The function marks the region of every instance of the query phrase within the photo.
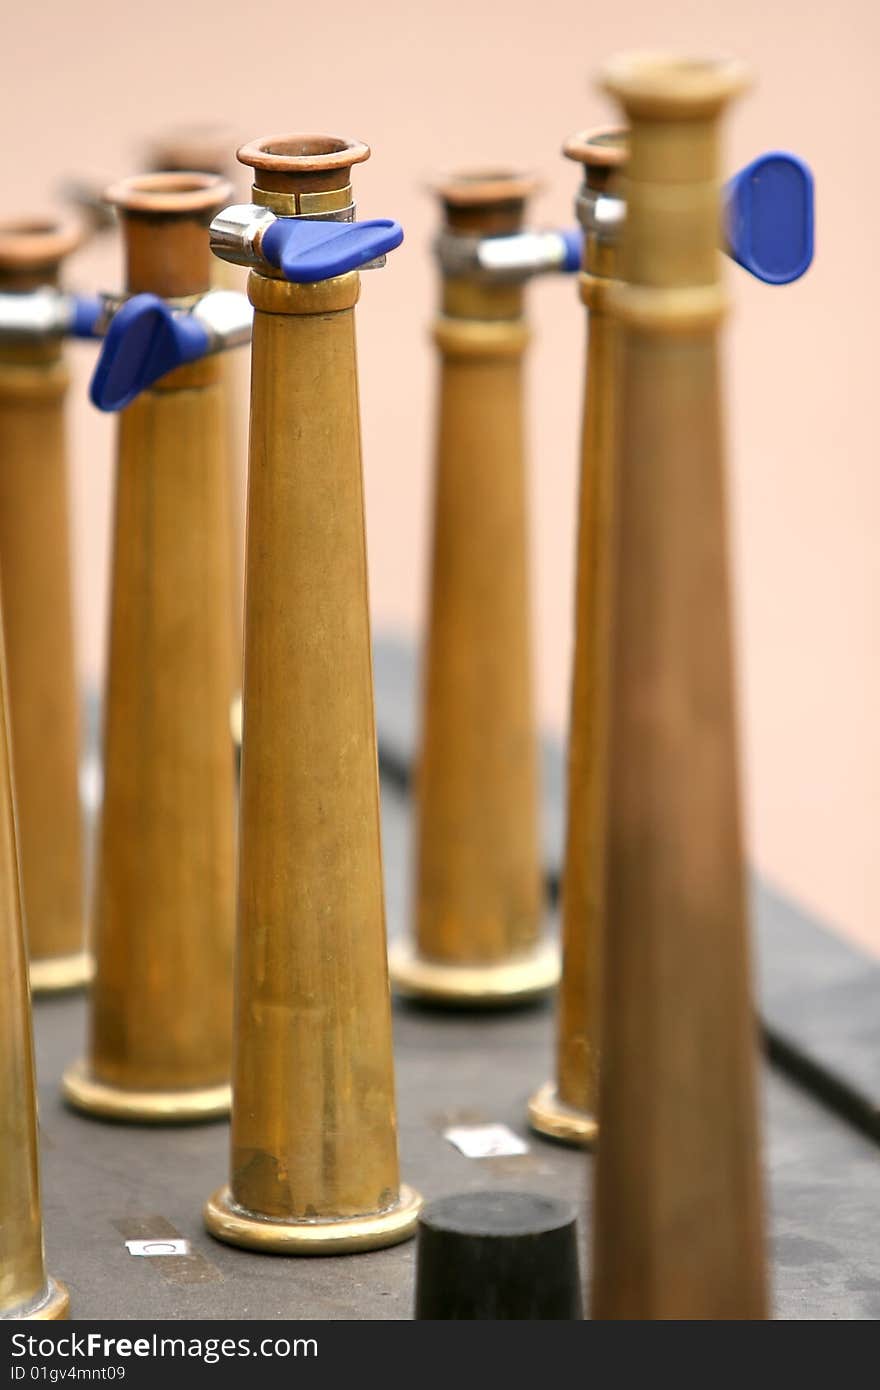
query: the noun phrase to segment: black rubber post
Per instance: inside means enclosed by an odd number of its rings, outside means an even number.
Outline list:
[[[419,1222],[416,1258],[415,1319],[580,1319],[584,1316],[579,1273],[575,1210],[566,1202],[537,1194],[508,1191],[482,1191],[455,1195],[434,1201],[424,1209]]]

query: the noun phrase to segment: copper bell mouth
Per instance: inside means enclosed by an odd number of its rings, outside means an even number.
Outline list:
[[[249,296],[254,307],[239,848],[239,908],[235,1003],[235,1053],[229,1182],[205,1204],[206,1229],[219,1240],[261,1251],[302,1255],[346,1252],[395,1244],[414,1235],[422,1198],[400,1182],[386,946],[354,324],[361,279],[357,270],[296,284],[265,259],[249,230],[264,218],[354,220],[350,170],[370,153],[360,142],[318,135],[282,135],[249,143],[238,155],[254,172],[253,204],[217,218],[225,254],[250,258]]]

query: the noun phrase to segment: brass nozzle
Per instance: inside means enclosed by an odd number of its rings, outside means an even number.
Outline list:
[[[392,1244],[413,1235],[422,1199],[400,1182],[388,983],[353,310],[360,289],[357,272],[302,286],[252,271],[248,289],[254,306],[241,783],[234,1093],[229,1183],[206,1203],[206,1226],[216,1238],[260,1250],[302,1254],[339,1252]],[[239,157],[256,168],[260,188],[303,209],[302,200],[347,190],[350,166],[367,157],[367,147],[322,137],[283,136],[245,146]]]
[[[118,426],[116,502],[104,740],[104,791],[95,891],[95,975],[87,1058],[66,1072],[63,1092],[70,1103],[96,1116],[159,1123],[198,1120],[226,1113],[230,1102],[231,1001],[234,898],[234,766],[229,729],[234,662],[226,417],[218,357],[208,357],[170,372],[123,411]],[[120,212],[128,266],[128,290],[183,297],[197,295],[210,286],[208,221],[230,193],[226,181],[203,173],[143,175],[114,185],[107,195]]]
[[[444,273],[441,310],[433,333],[440,352],[440,400],[436,468],[433,552],[417,799],[415,918],[414,940],[394,944],[390,958],[393,983],[401,993],[442,1003],[493,1006],[518,1002],[551,990],[558,976],[558,956],[542,934],[543,895],[538,830],[537,742],[533,707],[530,641],[522,364],[529,333],[523,314],[524,285]],[[514,171],[480,170],[444,178],[436,187],[444,215],[443,235],[493,237],[519,232],[535,181]]]
[[[561,897],[563,963],[558,1002],[555,1076],[532,1096],[528,1110],[533,1129],[549,1137],[579,1146],[594,1144],[598,1131],[601,978],[606,830],[605,780],[608,715],[610,576],[615,435],[616,431],[614,328],[607,311],[607,296],[617,274],[617,236],[605,237],[593,218],[594,199],[616,192],[626,153],[626,132],[618,127],[602,127],[577,133],[564,144],[564,154],[583,166],[584,180],[577,202],[585,234],[580,293],[589,313],[581,447],[577,544],[574,650],[568,747],[566,838]]]
[[[79,784],[79,704],[74,655],[65,407],[69,377],[58,333],[16,341],[0,332],[0,580],[6,612],[10,730],[15,767],[19,842],[33,991],[53,992],[82,986],[90,977],[91,961],[84,948],[84,895]],[[85,232],[78,219],[52,213],[0,222],[0,288],[16,294],[56,286],[66,258],[81,245]]]
[[[725,308],[718,240],[718,150],[722,109],[745,83],[740,64],[651,55],[628,55],[609,64],[604,77],[630,128],[620,282],[608,288],[608,308],[619,338],[618,433],[615,450],[610,671],[600,1125],[594,1208],[592,1316],[599,1318],[759,1318],[765,1316],[766,1296],[755,1090],[756,1037],[750,990],[746,890],[740,821],[733,651],[717,340]]]
[[[20,894],[10,754],[7,732],[4,658],[0,647],[0,1318],[60,1319],[67,1317],[68,1292],[45,1274],[40,1199],[35,1082],[28,975]]]

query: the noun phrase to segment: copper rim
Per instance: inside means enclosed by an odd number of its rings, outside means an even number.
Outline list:
[[[136,175],[117,182],[110,186],[104,196],[108,203],[127,212],[149,214],[182,215],[206,214],[212,212],[231,200],[233,187],[224,177],[194,170]]]
[[[237,152],[237,158],[243,164],[253,168],[279,174],[325,172],[347,168],[370,158],[370,147],[361,142],[340,137],[305,133],[287,134],[263,137],[241,146]]]
[[[536,194],[541,186],[539,179],[521,171],[502,169],[474,169],[451,172],[434,181],[430,187],[449,206],[466,208],[522,201]]]
[[[85,234],[82,224],[76,218],[49,213],[0,220],[0,268],[22,270],[56,264],[82,244]]]
[[[628,152],[628,130],[623,126],[606,125],[589,128],[575,133],[566,140],[563,146],[563,154],[568,158],[591,167],[607,169],[619,168],[625,163]]]
[[[695,118],[715,112],[725,102],[749,86],[749,71],[743,63],[723,56],[700,58],[678,53],[661,51],[637,51],[619,55],[606,64],[601,74],[603,86],[621,101],[627,110],[648,118],[662,118],[670,114]]]
[[[237,133],[233,127],[217,123],[204,122],[178,126],[163,133],[149,147],[148,162],[155,171],[183,171],[196,170],[223,175],[232,165],[238,141]]]

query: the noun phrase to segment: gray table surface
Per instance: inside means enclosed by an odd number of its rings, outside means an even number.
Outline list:
[[[779,1064],[875,1139],[880,1141],[880,960],[867,956],[756,875],[751,884],[752,920],[756,962],[758,1006],[769,1048]],[[403,791],[410,785],[418,738],[418,654],[411,643],[385,635],[376,640],[374,662],[380,762],[386,780]],[[565,751],[558,742],[546,739],[541,742],[541,824],[546,882],[551,901],[558,895],[564,844],[565,792]]]
[[[73,1319],[390,1319],[411,1317],[414,1244],[357,1256],[297,1259],[250,1254],[215,1243],[202,1229],[201,1202],[226,1176],[228,1127],[221,1123],[189,1128],[149,1129],[100,1123],[69,1112],[58,1099],[58,1082],[64,1064],[82,1051],[85,1017],[83,998],[38,1002],[35,1011],[43,1156],[44,1218],[49,1266],[70,1287]],[[488,1016],[426,1012],[398,1004],[394,1015],[402,1175],[429,1198],[461,1190],[501,1186],[566,1195],[579,1209],[586,1270],[589,1222],[589,1157],[530,1135],[523,1120],[529,1092],[551,1073],[552,1011],[549,1006]],[[777,1071],[768,1067],[764,1074],[765,1153],[770,1211],[769,1236],[776,1316],[786,1318],[875,1318],[880,1316],[880,1157],[874,1144]],[[389,932],[406,929],[410,822],[406,795],[385,781],[383,803]],[[528,1154],[484,1161],[465,1158],[442,1137],[445,1126],[457,1122],[501,1121],[528,1140]],[[148,1260],[128,1255],[125,1238],[177,1234],[192,1241],[192,1255]]]

